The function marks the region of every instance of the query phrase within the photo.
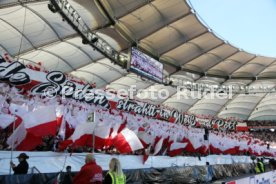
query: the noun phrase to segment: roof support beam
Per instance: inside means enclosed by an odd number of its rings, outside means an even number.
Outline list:
[[[80,47],[77,45],[73,43],[67,41],[63,41],[66,43],[78,49],[92,61],[94,61],[94,59],[85,51]],[[100,58],[102,59],[105,57]]]
[[[201,33],[190,38],[184,42],[178,44],[172,48],[170,48],[170,49],[165,51],[162,53],[160,53],[161,57],[162,60],[162,55],[163,55],[183,45],[184,45],[184,44],[189,42],[192,41],[192,40],[197,38],[209,32],[207,31],[205,31]]]
[[[128,90],[131,86],[128,86],[128,85],[116,82],[110,82],[109,85],[110,85],[114,85],[112,84],[117,85],[121,86],[119,85],[127,87]],[[138,89],[134,91],[134,92],[135,97],[140,89]],[[120,78],[118,79],[116,79],[116,81],[122,79]],[[113,87],[112,89],[114,89]],[[148,86],[149,86],[149,85],[148,84]],[[112,87],[113,86],[111,86],[111,87]]]
[[[112,82],[112,84],[117,85],[126,86],[124,87],[130,88],[130,86],[128,85],[116,82]],[[111,83],[108,84],[111,85]],[[118,80],[119,80],[119,79],[118,78]]]
[[[94,73],[90,71],[82,70],[76,70],[76,72],[81,72],[85,73],[96,76],[98,78],[105,82],[106,84],[110,83],[107,81],[103,78],[97,74]]]
[[[47,24],[52,30],[55,34],[60,41],[61,39],[61,38],[58,34],[56,30],[54,28],[49,22],[49,21],[35,11],[29,7],[23,4],[22,6],[25,8],[26,8],[36,15],[37,16]]]
[[[163,98],[159,104],[162,104],[169,99],[178,92],[177,89],[176,91],[169,95],[168,98],[164,99],[163,101]]]
[[[234,75],[232,74],[234,73],[248,63],[256,58],[257,57],[255,54],[255,56],[251,58],[244,63],[240,66],[238,67],[240,68],[238,68],[231,73],[230,75]]]
[[[259,63],[250,63],[248,64],[253,64],[257,65],[261,67],[266,67],[266,65]]]
[[[127,76],[127,74],[123,75],[121,77],[115,78],[108,83],[109,84],[113,83],[113,82],[121,79],[122,78]],[[107,85],[106,83],[105,87]]]
[[[89,64],[86,64],[82,65],[74,69],[76,70],[73,71],[76,71],[88,65]],[[98,63],[96,62],[102,59],[98,59],[96,60],[92,63],[90,64],[93,64]]]
[[[114,71],[115,71],[121,75],[123,76],[126,75],[120,72],[120,71],[115,68],[114,68],[109,65],[104,63],[100,63],[99,61],[105,58],[100,58],[98,59],[93,61],[93,63],[85,64],[78,67],[73,70],[76,71],[77,71],[82,68],[90,64],[98,64],[103,65],[108,68]]]
[[[138,49],[152,57],[153,58],[157,60],[159,60],[163,63],[173,67],[176,68],[176,72],[178,72],[180,70],[180,66],[174,64],[168,61],[169,60],[165,59],[169,57],[160,57],[160,58],[154,55],[146,50],[142,48],[140,48]],[[188,42],[191,41],[196,38],[201,36],[207,33],[209,31],[205,31],[207,32],[204,32],[191,38],[185,43],[181,43],[175,47],[165,52],[168,52],[184,44],[192,44],[199,48],[200,50],[201,48],[199,46],[193,43]],[[203,73],[199,72],[197,72],[187,69],[188,70],[182,69],[181,70],[190,72],[195,73],[201,75],[203,75]],[[198,57],[197,55],[195,58]],[[173,58],[172,60],[174,60]]]
[[[211,51],[212,50],[213,50],[225,44],[224,43],[224,42],[221,43],[205,51],[204,52],[197,55],[191,59],[185,62],[186,63],[180,63],[183,65],[190,63],[192,61],[197,58],[201,55],[203,55]]]
[[[121,26],[116,26],[116,25],[116,22],[111,16],[108,12],[106,8],[100,0],[96,0],[97,3],[104,14],[109,20],[112,24],[113,25],[115,26],[119,33],[123,37],[127,40],[130,41],[131,45],[132,46],[136,46],[137,44],[135,39],[131,38],[131,36],[127,35],[124,30],[119,27]],[[157,60],[159,60],[159,58],[155,56],[154,56],[150,53],[149,52],[144,50],[145,49],[141,49],[142,51],[146,53],[152,57]],[[161,61],[164,62],[166,64],[170,65],[168,66],[176,67],[178,67],[169,62],[167,62]],[[184,15],[184,16],[179,17],[174,21],[176,21],[184,17],[189,14],[191,13],[189,12],[189,13]],[[151,33],[152,35],[156,30]],[[144,6],[146,5],[141,6],[140,8]],[[173,20],[172,22],[174,22]],[[145,36],[147,36],[146,34]]]
[[[230,58],[235,55],[240,51],[238,50],[237,50],[228,56],[224,58],[220,58],[219,61],[208,68],[207,71],[208,73],[208,70],[218,65],[222,62],[229,59]],[[207,53],[207,54],[211,54],[217,56],[217,55],[211,53]]]
[[[142,36],[144,37],[138,38],[136,39],[140,41],[141,41],[141,40],[146,38],[152,35],[158,31],[159,30],[167,26],[168,25],[170,25],[178,21],[191,14],[190,10],[188,13],[181,15],[181,16],[174,19],[170,22],[167,24],[159,26],[157,29],[153,30],[145,35]]]
[[[10,55],[9,51],[1,44],[0,45],[1,49],[2,48]]]
[[[18,1],[10,3],[8,3],[0,5],[0,9],[7,8],[7,7],[11,7],[19,5],[34,3],[41,2],[45,2],[50,0],[18,0]]]
[[[144,39],[142,38],[138,38],[134,39],[129,35],[127,35],[123,29],[119,26],[117,26],[116,25],[116,21],[119,21],[120,23],[120,19],[139,9],[153,2],[155,0],[147,0],[147,3],[143,4],[140,5],[142,6],[135,7],[137,8],[131,10],[131,12],[128,12],[123,15],[119,17],[115,17],[115,15],[110,15],[109,11],[110,12],[112,12],[112,9],[107,1],[104,2],[106,3],[101,2],[100,0],[96,0],[96,2],[99,6],[99,7],[107,18],[108,18],[112,25],[116,26],[117,27],[116,28],[121,35],[129,41],[131,42],[131,45],[137,45],[136,41],[139,40]],[[142,37],[146,37],[148,35],[152,34],[157,31],[155,30],[144,36]],[[174,22],[182,18],[183,18],[183,16],[182,16],[172,21],[173,22]],[[155,6],[154,7],[158,12],[162,17],[162,15]],[[165,26],[161,26],[159,29],[163,27]],[[184,15],[185,18],[186,15]]]
[[[129,11],[131,12],[127,12],[122,15],[119,17],[115,17],[114,13],[112,16],[113,16],[113,17],[118,19],[122,18],[126,16],[132,12],[133,12],[149,4],[150,3],[151,3],[155,0],[146,0],[148,1],[143,4],[141,4],[141,5],[134,8]],[[109,1],[105,1],[105,3],[103,3],[103,5],[106,4],[106,9],[112,10],[109,3],[107,2]]]
[[[107,16],[107,18],[111,24],[111,25],[115,26],[121,36],[125,38],[127,40],[133,40],[130,36],[125,33],[119,26],[116,26],[116,22],[113,18],[109,13],[105,6],[104,5],[101,1],[102,0],[95,0],[96,5],[98,5],[99,10],[104,13],[103,14],[106,18]]]
[[[236,99],[240,93],[236,93],[231,100],[228,100],[220,109],[217,113],[217,116],[224,110],[226,106],[232,102],[234,99],[235,101],[235,97]],[[255,81],[252,81],[248,84],[246,85],[248,86],[254,82]],[[225,82],[227,82],[226,80]]]
[[[178,104],[188,106],[189,106],[191,105],[183,102],[177,101],[167,101],[170,99],[168,99],[161,104]]]
[[[262,97],[261,98],[256,104],[249,115],[248,115],[247,119],[249,120],[250,116],[252,115],[254,111],[262,101],[268,94],[271,94],[269,92],[267,93]]]
[[[187,112],[189,112],[191,108],[192,108],[202,99],[197,99],[197,100],[194,104],[190,105],[186,111]],[[204,97],[203,96],[203,98],[204,98]]]
[[[27,40],[34,49],[36,49],[36,48],[26,35],[17,28],[5,20],[1,18],[0,19],[1,20],[8,25],[18,32],[21,36]],[[24,24],[23,26],[25,26]]]
[[[21,58],[21,60],[22,60],[24,65],[27,65],[23,62],[26,61],[27,61],[36,65],[37,65],[39,64],[29,59]],[[20,60],[19,59],[19,61],[20,61]]]
[[[257,76],[261,73],[266,69],[275,64],[276,62],[276,58],[275,60],[263,69],[257,74]],[[273,78],[275,78],[274,76]]]
[[[113,70],[114,71],[115,71],[120,74],[123,75],[125,74],[123,73],[117,69],[110,66],[110,65],[103,63],[99,63],[98,61],[98,63],[107,67]]]
[[[13,55],[13,57],[15,56],[19,56],[19,57],[25,54],[33,52],[35,49],[36,51],[38,47],[39,48],[43,48],[58,42],[60,42],[60,40],[56,39],[58,40],[50,41],[52,42],[43,43],[37,46],[36,47],[36,48],[32,49],[30,49],[26,50],[22,52],[21,51],[19,55]],[[69,35],[63,38],[64,39],[66,39],[78,37],[78,34],[74,33],[75,34]]]
[[[136,80],[139,78],[135,78],[131,76],[127,76],[130,74],[127,74],[125,75],[120,78],[116,79],[111,82],[110,83],[110,84],[117,81],[118,80],[119,80],[124,77],[130,78],[136,81],[136,83],[141,82],[145,83],[146,84],[150,84],[148,86],[152,85],[154,83],[149,83],[148,81],[144,81],[140,80],[141,81]]]
[[[73,70],[75,70],[75,68],[69,63],[64,59],[58,55],[50,51],[46,50],[42,48],[41,48],[37,50],[40,50],[47,53],[52,55],[58,58],[64,62],[66,64]]]
[[[99,11],[104,13],[103,14],[109,21],[109,23],[110,21],[112,25],[115,25],[116,23],[112,16],[113,15],[110,15],[108,10],[107,9],[104,5],[102,1],[98,0],[95,0],[96,5],[98,5],[98,8],[101,10]]]
[[[238,94],[235,94],[232,99],[227,101],[218,111],[216,116],[217,116],[224,110],[227,105],[231,103],[234,99],[238,97]]]

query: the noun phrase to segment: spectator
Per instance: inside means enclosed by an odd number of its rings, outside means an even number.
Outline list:
[[[102,184],[102,178],[103,180],[102,173],[102,168],[96,164],[93,154],[87,154],[85,160],[85,164],[81,169],[79,173],[74,177],[73,182],[75,184]]]
[[[66,169],[66,173],[61,173],[58,175],[58,179],[56,180],[58,180],[58,184],[72,184],[73,182],[73,180],[71,172],[71,166],[67,166]]]
[[[24,153],[22,153],[17,157],[20,163],[16,166],[11,160],[10,164],[13,170],[15,175],[18,174],[27,174],[29,167],[29,166],[26,160],[27,159],[30,157],[28,156]]]
[[[276,160],[274,159],[270,159],[269,162],[270,165],[272,170],[276,170]]]
[[[125,184],[126,182],[126,178],[122,170],[121,165],[118,159],[114,158],[112,158],[109,164],[109,171],[106,176],[104,182],[104,184]]]
[[[262,173],[264,173],[265,169],[264,171],[264,165],[260,158],[257,158],[257,162],[255,166],[255,171],[257,174]]]

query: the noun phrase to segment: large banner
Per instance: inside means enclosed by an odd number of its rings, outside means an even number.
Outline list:
[[[176,110],[171,110],[158,106],[149,103],[141,102],[116,95],[113,93],[107,92],[103,90],[94,88],[89,84],[84,84],[71,80],[63,73],[59,71],[44,72],[31,69],[19,62],[12,61],[12,59],[5,53],[0,56],[0,80],[5,81],[21,89],[29,91],[33,94],[38,94],[47,96],[52,98],[56,96],[61,96],[65,98],[72,98],[79,101],[83,101],[89,104],[93,104],[101,106],[108,109],[115,109],[131,113],[167,121],[173,123],[181,124],[186,126],[225,130],[235,130],[239,131],[247,129],[246,123],[232,120],[216,119],[218,118],[210,119],[199,118],[194,115],[183,114]]]
[[[253,176],[248,177],[244,178],[229,182],[226,183],[229,184],[276,184],[276,171],[272,171],[270,172],[264,173]]]

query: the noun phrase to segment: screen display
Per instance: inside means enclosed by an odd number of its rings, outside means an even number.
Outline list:
[[[130,70],[138,73],[146,77],[154,80],[157,82],[162,83],[163,81],[163,64],[149,56],[140,51],[135,48],[132,48],[131,51],[131,57],[130,66]]]

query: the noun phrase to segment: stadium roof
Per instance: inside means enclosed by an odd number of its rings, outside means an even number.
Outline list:
[[[276,58],[260,56],[246,52],[241,49],[234,47],[227,42],[219,38],[200,22],[194,11],[189,6],[185,0],[84,0],[68,1],[75,8],[89,27],[118,51],[127,52],[132,45],[136,44],[146,52],[164,63],[164,74],[170,78],[178,86],[180,80],[201,83],[219,85],[247,85],[254,88],[261,88],[274,87],[276,83]],[[231,99],[212,99],[208,93],[203,99],[193,99],[188,93],[185,98],[177,99],[178,94],[176,88],[155,83],[149,80],[145,80],[134,74],[128,72],[112,62],[90,46],[82,44],[82,40],[74,29],[57,13],[52,13],[47,7],[49,0],[23,0],[19,2],[15,0],[1,0],[0,5],[0,47],[14,57],[19,57],[22,63],[41,63],[48,70],[59,70],[85,79],[90,82],[96,82],[98,87],[113,89],[127,89],[134,84],[142,91],[135,96],[138,98],[152,89],[167,89],[170,97],[165,100],[161,99],[142,99],[157,104],[163,104],[180,110],[198,114],[212,115],[225,118],[230,117],[253,120],[276,120],[276,93],[267,92],[244,94],[234,94]]]

